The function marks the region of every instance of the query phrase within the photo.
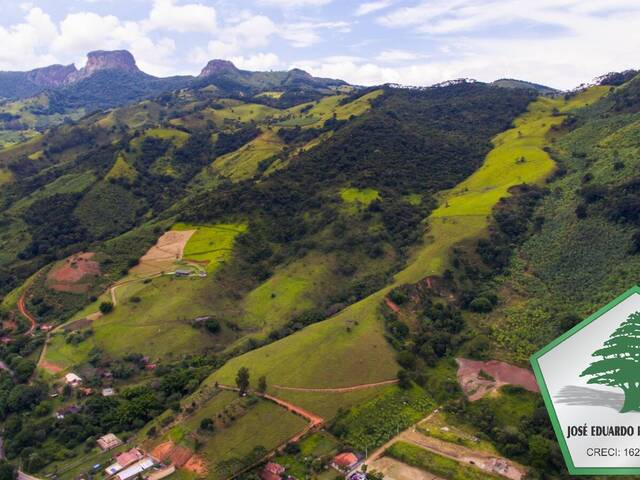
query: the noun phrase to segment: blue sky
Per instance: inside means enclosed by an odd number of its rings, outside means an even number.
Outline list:
[[[0,70],[23,70],[55,63],[83,65],[87,50],[124,48],[133,52],[142,70],[155,75],[197,74],[209,59],[226,57],[242,68],[257,70],[302,68],[315,75],[334,77],[365,85],[393,82],[411,85],[427,85],[455,78],[469,77],[484,81],[503,77],[520,78],[562,88],[572,88],[606,72],[640,67],[640,0],[382,0],[359,1],[337,0],[120,0],[16,1],[0,0]]]

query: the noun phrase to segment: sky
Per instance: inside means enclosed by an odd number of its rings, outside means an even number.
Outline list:
[[[24,70],[56,63],[84,65],[86,52],[93,50],[127,49],[133,53],[140,68],[152,75],[197,74],[211,58],[231,59],[239,68],[254,70],[285,70],[295,67],[304,69],[314,75],[343,79],[353,84],[370,85],[392,82],[407,85],[427,85],[458,78],[473,78],[484,82],[502,78],[517,78],[568,90],[608,72],[640,67],[640,0],[254,0],[70,0],[16,1],[0,0],[0,70]]]

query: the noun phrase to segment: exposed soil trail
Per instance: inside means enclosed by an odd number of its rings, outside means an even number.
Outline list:
[[[21,315],[25,318],[30,322],[30,327],[26,334],[30,336],[34,334],[37,324],[36,320],[28,311],[25,304],[25,300],[28,290],[26,288],[19,298],[17,303],[17,307]]]
[[[287,391],[318,393],[343,393],[378,387],[381,386],[397,384],[399,380],[393,379],[374,383],[364,384],[346,387],[326,388],[316,388],[294,387],[290,387],[275,385],[274,388]]]
[[[424,419],[397,435],[375,451],[368,458],[366,463],[370,466],[383,456],[387,449],[397,442],[403,441],[466,465],[474,465],[481,470],[513,480],[521,480],[526,474],[525,468],[518,464],[507,459],[490,453],[473,450],[466,447],[427,436],[417,431],[416,426],[428,421],[440,410],[436,409]]]
[[[389,298],[387,297],[385,297],[385,302],[388,308],[394,312],[394,313],[398,314],[400,313],[400,309],[398,305]]]

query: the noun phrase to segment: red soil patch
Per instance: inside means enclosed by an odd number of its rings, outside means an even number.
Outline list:
[[[169,454],[175,445],[172,441],[168,441],[158,445],[151,450],[151,455],[155,458],[162,461],[169,457]]]
[[[207,465],[204,459],[197,455],[194,455],[184,464],[183,468],[194,473],[199,476],[206,476],[208,471]]]
[[[47,371],[53,374],[55,374],[60,373],[63,369],[63,368],[53,363],[46,360],[42,359],[39,364],[38,367]]]
[[[70,256],[62,262],[57,265],[48,273],[46,281],[48,287],[57,291],[76,293],[82,293],[87,291],[90,287],[93,280],[101,274],[100,266],[98,262],[91,260],[95,253],[87,252]]]
[[[203,459],[194,455],[192,451],[189,448],[177,445],[173,441],[168,441],[158,445],[152,450],[151,455],[155,458],[165,463],[169,463],[174,465],[178,468],[183,467],[196,473],[206,472],[206,465]]]
[[[523,368],[511,365],[507,363],[495,360],[485,361],[479,361],[460,358],[456,359],[459,366],[457,373],[457,377],[460,384],[465,393],[471,401],[477,400],[504,385],[510,384],[520,386],[532,392],[538,392],[539,389],[534,376],[530,370]],[[492,377],[493,380],[480,376],[481,371]]]
[[[400,309],[398,305],[389,298],[387,297],[385,297],[385,302],[388,308],[397,314],[400,313]]]

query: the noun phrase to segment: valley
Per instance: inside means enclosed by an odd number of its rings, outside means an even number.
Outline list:
[[[288,72],[247,72],[219,59],[209,63],[198,78],[157,79],[145,75],[126,54],[92,53],[86,69],[73,72],[69,86],[6,100],[2,105],[25,129],[0,148],[0,222],[1,338],[0,417],[8,459],[38,478],[109,478],[104,471],[112,455],[136,447],[161,471],[173,464],[173,480],[256,478],[273,462],[298,479],[346,477],[364,465],[391,478],[476,479],[562,477],[565,468],[527,361],[528,355],[633,279],[638,256],[636,202],[638,77],[564,93],[512,79],[497,85],[466,81],[420,89],[350,86],[341,81],[317,78],[295,69]],[[142,86],[124,98],[99,96],[99,85],[116,80],[126,87],[135,78]],[[96,442],[109,433],[123,441],[112,451],[101,449]],[[95,55],[116,61],[118,68],[92,71]],[[33,108],[52,109],[54,99],[65,119]],[[339,457],[357,461],[341,467]]]

